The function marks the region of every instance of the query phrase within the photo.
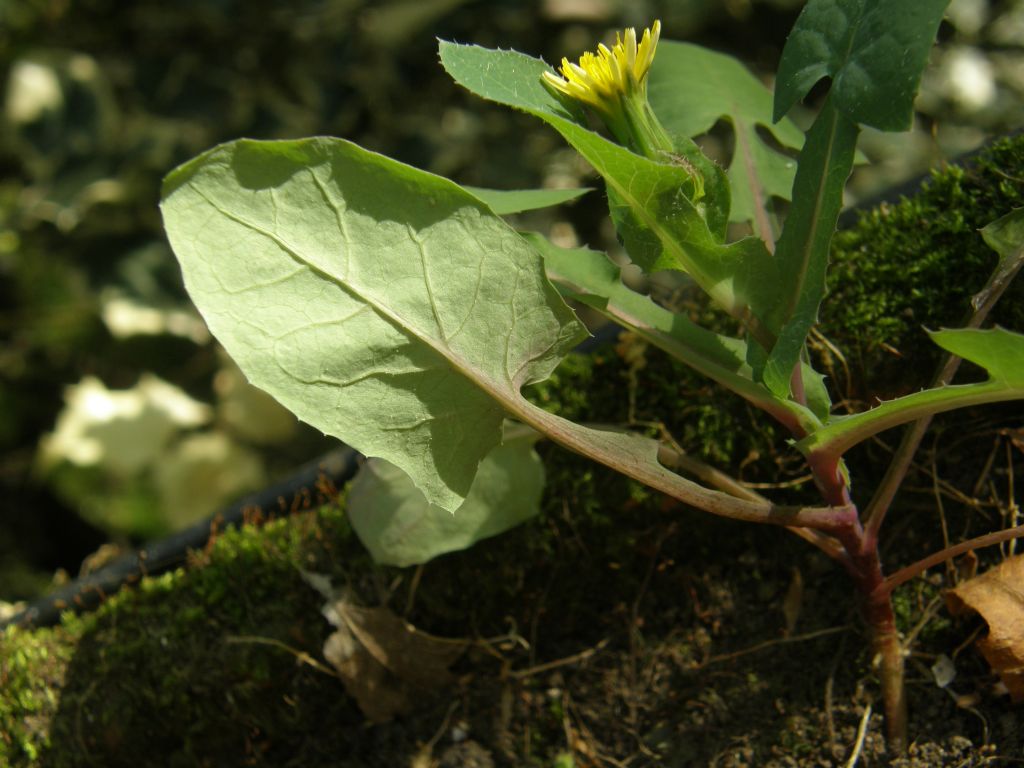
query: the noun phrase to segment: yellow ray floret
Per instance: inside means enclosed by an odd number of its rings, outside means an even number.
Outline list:
[[[638,46],[635,28],[626,29],[621,35],[617,34],[616,43],[611,49],[600,43],[597,54],[589,52],[582,55],[577,65],[564,58],[560,67],[561,77],[551,72],[543,73],[544,81],[558,91],[602,110],[609,109],[609,101],[619,96],[630,95],[638,90],[645,91],[645,80],[653,60],[661,29],[660,21],[655,21],[651,28],[645,30]]]

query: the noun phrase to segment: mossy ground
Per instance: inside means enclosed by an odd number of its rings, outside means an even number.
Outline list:
[[[870,210],[859,217],[855,225],[836,235],[829,278],[829,296],[821,310],[822,330],[845,354],[849,376],[836,361],[834,383],[846,395],[861,401],[870,394],[890,396],[926,386],[939,354],[924,333],[925,328],[960,327],[968,310],[970,297],[983,287],[998,258],[978,234],[979,230],[1013,209],[1024,206],[1024,140],[1020,135],[995,142],[971,164],[938,169],[917,194]],[[1017,330],[1024,328],[1024,281],[1016,280],[991,315],[992,322]]]
[[[840,570],[784,531],[701,516],[572,455],[544,446],[549,483],[543,515],[506,535],[430,563],[415,580],[409,571],[374,568],[348,529],[342,507],[333,506],[226,533],[184,568],[125,589],[95,612],[47,630],[7,629],[0,637],[0,765],[22,768],[89,766],[599,766],[827,766],[845,759],[875,687],[850,586]],[[1001,179],[1024,177],[1023,142],[1001,145],[973,171],[943,171],[922,196],[871,214],[838,241],[834,305],[825,315],[824,334],[857,365],[856,387],[866,393],[916,387],[933,354],[917,342],[920,324],[953,322],[995,262],[974,231],[1021,202],[1019,189]],[[735,399],[718,392],[662,356],[629,345],[570,360],[531,396],[568,417],[663,427],[685,448],[749,480],[787,486],[776,491],[797,498],[810,494],[780,437]],[[424,700],[409,714],[382,725],[367,725],[340,683],[315,663],[331,628],[319,613],[323,599],[304,581],[301,570],[325,573],[367,605],[384,603],[432,634],[477,640],[456,667],[458,684]],[[942,575],[904,586],[896,600],[905,632],[922,621],[909,671],[914,749],[900,766],[971,766],[1024,756],[1022,714],[991,693],[992,678],[971,650],[959,653],[956,693],[975,697],[964,707],[931,682],[927,668],[937,653],[953,654],[977,626],[934,612]],[[974,488],[1000,428],[1022,428],[1019,408],[971,414],[930,438],[937,476],[952,487]],[[890,525],[886,561],[900,566],[942,546],[935,495],[911,487]],[[998,527],[987,504],[961,503],[946,494],[943,510],[954,536]],[[861,494],[888,458],[878,445],[853,457]],[[883,759],[877,712],[863,750],[874,765]],[[1021,330],[1021,302],[1008,297],[1000,311],[1003,324]],[[912,361],[913,385],[896,378],[890,346]],[[911,486],[931,486],[915,474]]]

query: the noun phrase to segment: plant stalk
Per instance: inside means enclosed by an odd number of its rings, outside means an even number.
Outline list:
[[[907,746],[908,718],[904,674],[905,663],[902,643],[897,632],[891,591],[882,590],[870,595],[865,606],[864,614],[871,631],[871,641],[880,682],[885,719],[886,740],[889,751],[897,755],[903,753]]]
[[[870,632],[873,657],[877,666],[883,704],[887,746],[891,753],[900,754],[905,751],[908,739],[908,716],[904,679],[905,663],[903,646],[898,634],[892,599],[892,590],[888,585],[883,572],[877,537],[862,527],[858,522],[845,530],[834,533],[848,556],[848,568],[863,599],[862,613]],[[812,454],[807,458],[817,485],[827,503],[833,504],[840,500],[850,503],[849,489],[836,456]]]
[[[863,600],[862,615],[869,629],[873,660],[880,682],[888,750],[895,755],[901,754],[907,748],[908,718],[904,678],[905,662],[904,649],[898,633],[892,599],[892,590],[888,586],[883,571],[877,542],[869,543],[863,529],[855,532],[843,542],[852,558],[855,584]],[[858,547],[858,552],[849,551],[851,546]]]

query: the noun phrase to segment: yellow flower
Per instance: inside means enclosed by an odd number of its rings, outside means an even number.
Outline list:
[[[631,27],[618,35],[612,49],[600,43],[596,53],[585,52],[575,64],[563,57],[560,76],[550,71],[542,73],[542,82],[553,91],[578,101],[594,109],[618,141],[645,156],[656,159],[674,150],[673,143],[647,103],[647,80],[661,31],[661,21],[655,21],[650,29],[645,30],[638,45],[636,30]]]
[[[543,77],[545,82],[559,92],[590,105],[603,112],[607,112],[616,98],[646,92],[646,77],[651,67],[661,30],[661,22],[656,20],[650,29],[645,30],[638,46],[635,28],[630,28],[617,35],[614,47],[610,50],[603,44],[599,44],[597,54],[587,52],[580,57],[578,65],[562,58],[561,77],[552,72],[544,72]]]

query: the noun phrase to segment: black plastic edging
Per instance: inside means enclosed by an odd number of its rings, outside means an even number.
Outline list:
[[[267,517],[308,509],[315,504],[328,501],[323,492],[326,487],[340,487],[355,475],[359,461],[359,453],[343,445],[304,465],[287,478],[257,493],[249,495],[227,508],[177,533],[120,557],[98,571],[79,578],[35,601],[22,611],[0,622],[0,630],[9,625],[28,626],[48,626],[58,622],[63,610],[84,611],[93,609],[124,585],[136,582],[145,576],[163,572],[184,562],[189,551],[203,548],[214,534],[243,523],[247,517],[257,513]]]

